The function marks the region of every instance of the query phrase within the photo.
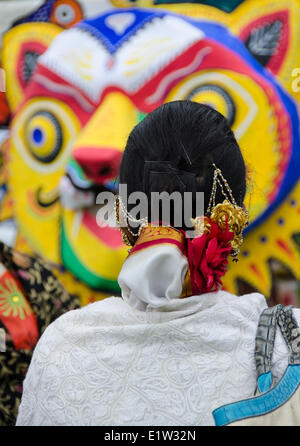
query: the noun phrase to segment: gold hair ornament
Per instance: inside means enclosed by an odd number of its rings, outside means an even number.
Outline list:
[[[231,255],[236,259],[243,241],[242,233],[244,229],[248,224],[248,214],[246,210],[239,206],[237,204],[233,196],[232,191],[222,173],[220,169],[214,164],[213,165],[215,169],[214,172],[212,189],[206,214],[206,216],[199,216],[192,220],[196,234],[200,235],[204,233],[209,233],[210,229],[210,221],[216,223],[218,227],[225,230],[226,228],[234,234],[233,240],[230,242],[232,249]],[[219,184],[222,194],[225,198],[223,202],[216,205],[215,203],[217,187]]]

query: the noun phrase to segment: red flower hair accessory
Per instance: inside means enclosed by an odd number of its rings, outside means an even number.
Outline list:
[[[224,229],[220,227],[208,217],[203,217],[205,228],[203,234],[199,235],[189,242],[188,256],[193,294],[199,294],[217,290],[222,284],[221,277],[225,274],[229,256],[232,250],[231,243],[234,237],[234,233],[228,229],[228,226]]]
[[[214,173],[212,190],[206,215],[192,220],[197,235],[193,240],[188,242],[188,257],[193,295],[217,290],[222,284],[221,277],[225,274],[229,255],[233,256],[235,261],[239,251],[239,249],[243,241],[242,234],[243,229],[248,223],[248,215],[246,211],[236,203],[231,190],[221,171],[213,164],[215,169]],[[217,186],[218,184],[225,199],[222,203],[215,204]]]

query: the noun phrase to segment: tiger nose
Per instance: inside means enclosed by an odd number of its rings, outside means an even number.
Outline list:
[[[84,147],[80,147],[75,149],[73,153],[74,158],[83,170],[88,179],[92,180],[96,184],[102,184],[103,182],[116,177],[118,173],[122,155],[122,151],[112,148],[104,148]]]

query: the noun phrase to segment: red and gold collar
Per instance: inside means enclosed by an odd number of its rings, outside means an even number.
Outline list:
[[[230,243],[233,237],[233,233],[226,228],[221,228],[215,223],[210,220],[210,231],[199,235],[193,239],[189,238],[183,230],[179,230],[169,226],[161,226],[150,224],[142,228],[140,235],[134,246],[130,251],[129,257],[140,251],[156,246],[175,246],[188,261],[188,270],[183,285],[181,296],[182,298],[209,292],[216,291],[222,287],[221,277],[225,274],[228,262],[228,257],[232,250]]]

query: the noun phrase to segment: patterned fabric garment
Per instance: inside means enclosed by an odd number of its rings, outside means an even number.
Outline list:
[[[119,283],[122,289],[122,298],[111,297],[65,314],[49,326],[37,344],[24,384],[24,390],[16,425],[60,425],[151,426],[214,425],[212,411],[221,405],[252,396],[256,383],[256,375],[254,354],[256,330],[260,314],[267,306],[265,298],[256,293],[237,297],[223,290],[179,299],[187,270],[187,260],[177,246],[165,243],[138,250],[126,259],[119,277]],[[272,367],[275,381],[279,379],[287,364],[288,354],[287,347],[279,333],[275,342]],[[295,314],[300,321],[300,310],[296,309]]]
[[[32,357],[32,353],[38,339],[48,325],[65,312],[79,307],[78,298],[68,294],[47,266],[39,260],[23,255],[0,242],[0,328],[5,334],[5,351],[0,352],[0,425],[15,425],[17,413],[21,398],[23,381]]]

